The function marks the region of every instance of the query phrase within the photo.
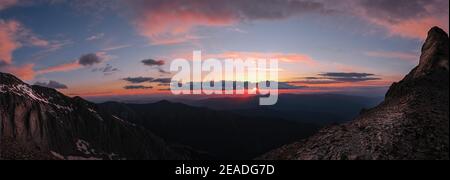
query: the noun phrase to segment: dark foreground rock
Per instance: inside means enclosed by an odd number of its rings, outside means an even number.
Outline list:
[[[436,27],[430,30],[428,37],[423,47],[419,65],[415,68],[401,81],[392,85],[387,94],[384,102],[372,109],[365,111],[351,123],[325,128],[313,137],[278,149],[264,155],[259,159],[284,159],[307,160],[419,160],[427,159],[438,160],[449,160],[449,39],[448,34],[439,28]]]
[[[188,150],[184,151],[181,147],[175,150],[165,143],[161,138],[157,137],[147,130],[119,118],[103,112],[95,105],[78,97],[72,98],[63,95],[55,90],[38,86],[31,86],[9,74],[0,73],[0,159],[108,159],[187,159],[192,157],[183,154],[193,153]]]

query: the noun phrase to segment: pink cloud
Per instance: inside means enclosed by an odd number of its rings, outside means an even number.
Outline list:
[[[24,27],[20,22],[13,20],[9,20],[7,21],[0,19],[0,63],[7,64],[13,64],[13,52],[18,49],[24,46],[31,46],[47,48],[47,51],[52,51],[57,49],[61,47],[61,43],[56,41],[50,42],[41,38],[37,36],[30,30]]]
[[[244,21],[261,20],[271,20],[287,18],[307,13],[321,13],[326,11],[321,3],[310,1],[301,1],[279,0],[275,1],[247,0],[232,1],[226,0],[169,0],[136,0],[134,1],[126,1],[126,4],[131,6],[132,10],[135,14],[134,21],[139,33],[144,36],[148,37],[152,44],[171,44],[184,42],[193,40],[195,36],[193,32],[196,27],[218,27],[231,26]]]
[[[175,44],[185,42],[190,40],[197,39],[192,35],[190,35],[190,30],[195,27],[200,26],[228,26],[234,23],[235,19],[226,14],[215,16],[209,16],[200,12],[194,12],[171,6],[170,4],[162,6],[157,10],[145,12],[144,16],[135,21],[140,34],[149,38],[152,44]]]
[[[34,64],[26,64],[22,66],[18,66],[8,65],[0,67],[0,71],[13,74],[23,80],[31,80],[35,78],[36,72],[32,69],[34,68]]]
[[[103,33],[98,33],[100,34],[93,35],[87,38],[86,37],[86,41],[93,41],[98,40],[104,38],[105,34]]]
[[[30,37],[29,41],[31,45],[41,47],[46,47],[50,45],[50,44],[51,43],[46,40],[38,38],[38,37],[33,36],[31,37]]]
[[[16,49],[21,47],[20,43],[16,41],[15,36],[15,35],[18,31],[20,25],[21,24],[16,21],[4,21],[0,19],[0,63],[4,63],[8,64],[12,63],[12,54]]]
[[[19,48],[23,47],[23,43],[28,43],[33,46],[47,46],[50,44],[48,42],[39,38],[35,36],[28,30],[24,28],[20,22],[12,20],[7,21],[0,19],[0,71],[10,73],[15,75],[24,80],[32,80],[37,73],[33,69],[35,64],[27,64],[19,66],[13,64],[13,52]],[[2,1],[2,7],[5,7],[5,1]]]

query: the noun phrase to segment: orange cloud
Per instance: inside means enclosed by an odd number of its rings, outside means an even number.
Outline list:
[[[33,80],[36,74],[34,70],[33,71],[34,65],[35,64],[26,64],[24,65],[19,67],[11,65],[0,67],[0,70],[7,73],[10,73],[18,77],[23,80]]]
[[[67,90],[62,90],[67,94],[68,94],[72,96],[95,97],[102,96],[110,96],[131,95],[140,95],[155,94],[162,93],[155,89],[138,89],[128,90],[123,88],[128,85],[126,82],[122,81],[111,81],[109,82],[102,82],[98,84],[81,84],[72,88]]]
[[[74,70],[78,69],[82,67],[83,66],[79,64],[78,60],[75,61],[70,63],[64,64],[53,66],[37,71],[37,74],[44,74],[56,72],[65,72]]]

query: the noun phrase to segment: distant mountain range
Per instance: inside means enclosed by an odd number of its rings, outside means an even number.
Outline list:
[[[212,159],[251,159],[283,144],[308,137],[313,134],[318,130],[318,126],[311,124],[292,122],[281,119],[266,117],[254,117],[241,115],[226,111],[211,110],[207,108],[194,107],[179,103],[172,103],[168,101],[162,101],[157,103],[145,104],[128,104],[113,102],[99,104],[100,109],[122,119],[126,119],[135,124],[142,126],[168,141],[173,143],[189,145],[194,148],[208,153]]]
[[[307,139],[276,149],[258,159],[329,160],[358,160],[362,159],[377,160],[419,160],[426,159],[449,160],[449,38],[447,33],[437,26],[429,31],[427,40],[423,46],[419,65],[410,72],[402,81],[393,84],[387,93],[384,102],[375,108],[366,110],[352,122],[323,129],[317,134]]]
[[[272,106],[259,106],[259,97],[233,98],[234,97],[219,98],[215,98],[193,101],[184,101],[188,104],[193,106],[206,107],[218,110],[225,110],[234,112],[242,115],[256,117],[265,117],[280,118],[294,122],[309,123],[324,125],[347,122],[357,116],[362,110],[373,107],[379,104],[383,98],[342,95],[336,94],[280,94],[279,97],[278,103]]]

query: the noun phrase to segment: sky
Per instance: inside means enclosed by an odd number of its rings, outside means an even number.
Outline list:
[[[167,94],[167,81],[174,75],[168,71],[171,61],[177,58],[192,59],[192,52],[196,50],[202,51],[203,58],[216,58],[223,59],[231,57],[248,58],[276,58],[280,60],[278,71],[282,91],[291,93],[336,92],[375,94],[382,95],[392,83],[402,79],[419,61],[420,49],[428,30],[434,26],[438,26],[449,32],[449,0],[280,0],[76,0],[0,0],[0,71],[14,74],[28,83],[55,88],[69,96],[96,97],[100,96],[153,95]]]

